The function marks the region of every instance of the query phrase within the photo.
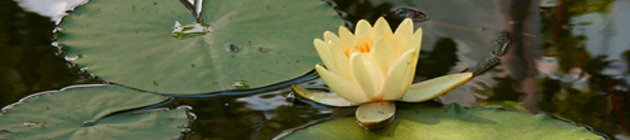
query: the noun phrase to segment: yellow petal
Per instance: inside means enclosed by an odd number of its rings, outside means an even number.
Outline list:
[[[416,67],[417,67],[418,59],[420,52],[420,50],[415,50],[415,48],[411,59],[410,65],[412,66],[410,71],[407,72],[411,73],[408,75],[412,75],[409,78],[410,81],[413,81],[413,75],[415,75]]]
[[[371,33],[370,32],[370,37],[373,39],[377,39],[381,37],[382,37],[388,40],[392,39],[394,37],[389,24],[388,23],[383,17],[380,17],[376,22]]]
[[[394,36],[400,40],[401,44],[407,44],[411,35],[412,35],[413,29],[414,29],[412,20],[408,18],[405,18],[400,24],[395,31]]]
[[[459,74],[455,74],[443,76],[425,81],[411,85],[406,95],[402,97],[401,101],[408,102],[420,102],[435,98],[455,88],[456,87],[465,83],[471,79],[473,75],[472,73],[461,73]]]
[[[395,56],[399,56],[406,51],[408,47],[406,45],[402,45],[399,39],[395,38],[392,39],[388,41],[389,45],[389,47],[391,50],[393,54],[391,55]],[[394,58],[391,63],[393,64],[393,60],[394,62],[396,58]]]
[[[332,46],[336,44],[333,44],[329,42],[328,44],[329,44],[331,59],[338,69],[337,70],[333,72],[349,80],[353,80],[353,79],[350,74],[349,58],[347,57],[341,47],[334,46]]]
[[[389,44],[390,43],[383,38],[379,38],[381,39],[376,40],[373,47],[369,54],[369,58],[380,67],[382,72],[385,72],[382,74],[385,75],[388,73],[384,73],[388,71],[389,71],[391,66],[395,60],[398,56],[394,56],[392,48],[394,46],[388,46]]]
[[[294,92],[302,98],[304,98],[314,102],[331,106],[342,107],[353,106],[358,105],[345,99],[338,95],[339,94],[325,92],[321,91],[315,91],[302,88],[295,85],[291,86]]]
[[[418,28],[415,32],[410,38],[409,42],[408,43],[408,48],[406,49],[410,49],[421,50],[421,46],[422,38],[423,33],[422,28]]]
[[[327,30],[324,34],[324,38],[325,42],[327,42],[331,41],[335,44],[339,44],[339,38],[335,33],[328,31]]]
[[[416,69],[417,62],[418,60],[417,55],[418,57],[421,50],[421,45],[423,32],[421,28],[418,28],[413,35],[411,35],[410,39],[407,45],[406,49],[411,49],[416,50],[415,55],[416,53],[416,57],[412,59],[411,64],[414,66],[410,72],[415,73]]]
[[[326,65],[327,69],[334,73],[339,73],[339,68],[337,64],[333,60],[330,49],[329,43],[327,43],[323,41],[320,39],[315,39],[314,41],[314,45],[318,54],[319,54],[320,58],[325,65]]]
[[[410,63],[413,61],[411,60],[418,57],[414,57],[415,50],[408,50],[399,57],[394,63],[390,70],[387,74],[384,85],[383,93],[385,94],[384,99],[387,100],[398,100],[406,94],[409,87],[413,79],[413,74],[416,72],[411,72],[415,66]]]
[[[364,103],[370,101],[370,100],[358,86],[351,82],[327,70],[323,67],[317,64],[315,68],[319,75],[325,83],[327,83],[328,87],[338,95],[345,99],[354,103],[359,104]]]
[[[341,26],[340,28],[339,26],[340,47],[341,45],[343,50],[353,47],[356,43],[357,37],[345,27]]]
[[[361,19],[357,24],[355,28],[355,36],[360,36],[365,35],[369,37],[372,29],[372,27],[367,20]]]
[[[385,123],[386,123],[392,119],[395,113],[396,109],[395,104],[392,102],[373,102],[361,105],[357,108],[357,109],[355,113],[356,119],[360,122],[362,127],[365,128],[369,129],[374,128],[372,129],[377,129],[380,128],[375,126],[382,126],[378,124]]]
[[[361,53],[353,53],[350,59],[351,71],[352,77],[354,77],[356,83],[362,88],[364,92],[369,98],[374,99],[382,97],[381,91],[383,87],[384,82],[384,78],[383,73],[378,66],[371,61],[368,57]]]

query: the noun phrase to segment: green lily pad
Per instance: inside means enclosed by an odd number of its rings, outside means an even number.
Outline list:
[[[149,108],[157,104],[164,103],[171,98],[115,86],[97,85],[88,85],[86,86],[65,88],[59,91],[42,92],[25,97],[18,102],[3,108],[0,113],[0,139],[50,139],[55,140],[59,139],[70,140],[105,139],[175,139],[181,137],[181,131],[189,126],[190,122],[187,109],[178,109],[170,110],[166,109],[134,110],[138,108]]]
[[[228,1],[218,0],[205,0],[201,14],[202,24],[195,24],[195,18],[183,4],[176,0],[163,1],[149,0],[136,1],[118,0],[93,0],[85,5],[79,7],[61,22],[58,41],[62,46],[68,60],[77,64],[83,69],[107,81],[149,91],[177,94],[193,94],[214,92],[228,90],[258,88],[290,80],[308,73],[320,60],[312,44],[313,39],[321,36],[324,31],[336,29],[344,24],[336,12],[327,4],[319,0],[232,0]]]
[[[583,127],[578,127],[566,122],[560,121],[543,114],[534,115],[529,113],[509,111],[503,111],[495,109],[465,109],[457,105],[451,105],[446,108],[405,109],[397,110],[396,119],[389,125],[379,130],[371,131],[363,129],[358,125],[354,117],[339,119],[326,122],[296,131],[290,135],[286,133],[279,135],[278,139],[282,137],[289,140],[296,139],[302,140],[313,139],[605,139],[602,137],[592,133]]]

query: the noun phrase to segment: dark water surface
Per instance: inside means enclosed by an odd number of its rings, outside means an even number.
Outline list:
[[[630,1],[624,0],[516,0],[508,1],[494,0],[482,1],[448,0],[437,1],[403,0],[337,0],[330,3],[340,12],[350,28],[360,19],[366,19],[373,23],[380,16],[386,17],[392,26],[396,26],[405,16],[414,18],[416,27],[421,27],[424,32],[422,51],[416,74],[416,81],[451,73],[456,73],[481,63],[493,57],[492,52],[501,46],[495,43],[499,38],[498,33],[507,32],[510,43],[504,55],[496,55],[502,63],[485,71],[470,82],[435,100],[423,104],[438,105],[456,103],[470,107],[486,107],[501,106],[512,109],[516,103],[534,113],[547,113],[583,125],[587,125],[613,139],[630,139]],[[0,0],[0,106],[5,106],[35,92],[59,89],[68,85],[105,82],[81,71],[65,60],[59,49],[51,46],[55,17],[38,11],[41,7],[20,7],[16,1]],[[295,99],[290,96],[290,89],[285,88],[277,91],[245,95],[227,95],[204,98],[179,98],[167,106],[191,105],[198,118],[192,129],[189,139],[268,139],[285,130],[302,125],[314,120],[335,116],[344,116],[342,109],[330,108]],[[319,79],[302,83],[302,87],[324,87]],[[15,0],[23,3],[29,0]]]

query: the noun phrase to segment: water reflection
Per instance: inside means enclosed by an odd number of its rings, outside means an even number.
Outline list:
[[[619,101],[630,99],[628,89],[628,73],[628,60],[623,58],[624,53],[629,51],[630,41],[626,38],[630,35],[628,27],[630,23],[626,19],[630,10],[630,4],[626,1],[566,1],[560,0],[556,3],[542,6],[546,11],[542,14],[542,26],[543,40],[541,44],[543,58],[536,62],[541,74],[538,79],[540,96],[539,101],[540,111],[549,112],[578,123],[591,125],[597,130],[618,138],[627,137],[630,114],[623,109],[628,109],[629,104]],[[571,28],[564,28],[571,25]]]
[[[400,8],[393,8],[396,9],[392,12],[395,12],[393,13],[400,17],[409,18],[413,20],[415,22],[421,22],[429,20],[429,16],[420,10],[416,9],[403,7],[398,7]]]
[[[72,64],[66,61],[63,56],[60,56],[60,49],[52,46],[51,45],[53,35],[51,31],[54,27],[54,23],[50,21],[50,18],[26,11],[18,6],[18,4],[39,4],[40,8],[47,5],[29,0],[21,0],[17,2],[11,1],[0,1],[0,33],[0,106],[4,106],[14,102],[29,94],[47,90],[57,90],[69,85],[79,83],[99,83],[95,78],[82,72]],[[47,6],[58,6],[53,4]],[[31,8],[38,9],[36,6]],[[38,10],[46,10],[45,8]]]
[[[21,8],[27,11],[36,13],[42,16],[50,17],[50,20],[54,22],[60,22],[61,18],[66,15],[68,15],[66,11],[73,10],[76,6],[84,4],[88,2],[88,0],[47,0],[43,1],[39,0],[15,0]]]
[[[193,133],[189,137],[192,139],[269,139],[287,129],[302,125],[314,120],[325,118],[330,116],[329,112],[313,108],[308,105],[299,103],[295,104],[289,99],[286,98],[290,90],[288,87],[280,90],[246,96],[224,96],[209,98],[176,98],[175,102],[168,107],[174,107],[180,105],[190,105],[195,109],[191,110],[196,114],[198,118],[192,129]]]
[[[453,39],[449,38],[440,38],[435,44],[435,49],[430,51],[426,50],[421,50],[418,64],[416,70],[416,75],[421,77],[416,78],[416,80],[423,78],[429,78],[427,79],[435,78],[440,76],[447,75],[452,68],[456,65],[456,63],[460,61],[456,52],[458,51],[457,44]]]

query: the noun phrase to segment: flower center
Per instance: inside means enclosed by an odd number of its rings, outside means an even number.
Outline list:
[[[364,42],[363,44],[359,43],[358,43],[354,48],[358,50],[362,53],[369,53],[370,51],[370,47],[368,43],[369,42]],[[344,51],[345,55],[349,58],[350,57],[350,53],[352,49],[353,48],[349,48]]]

